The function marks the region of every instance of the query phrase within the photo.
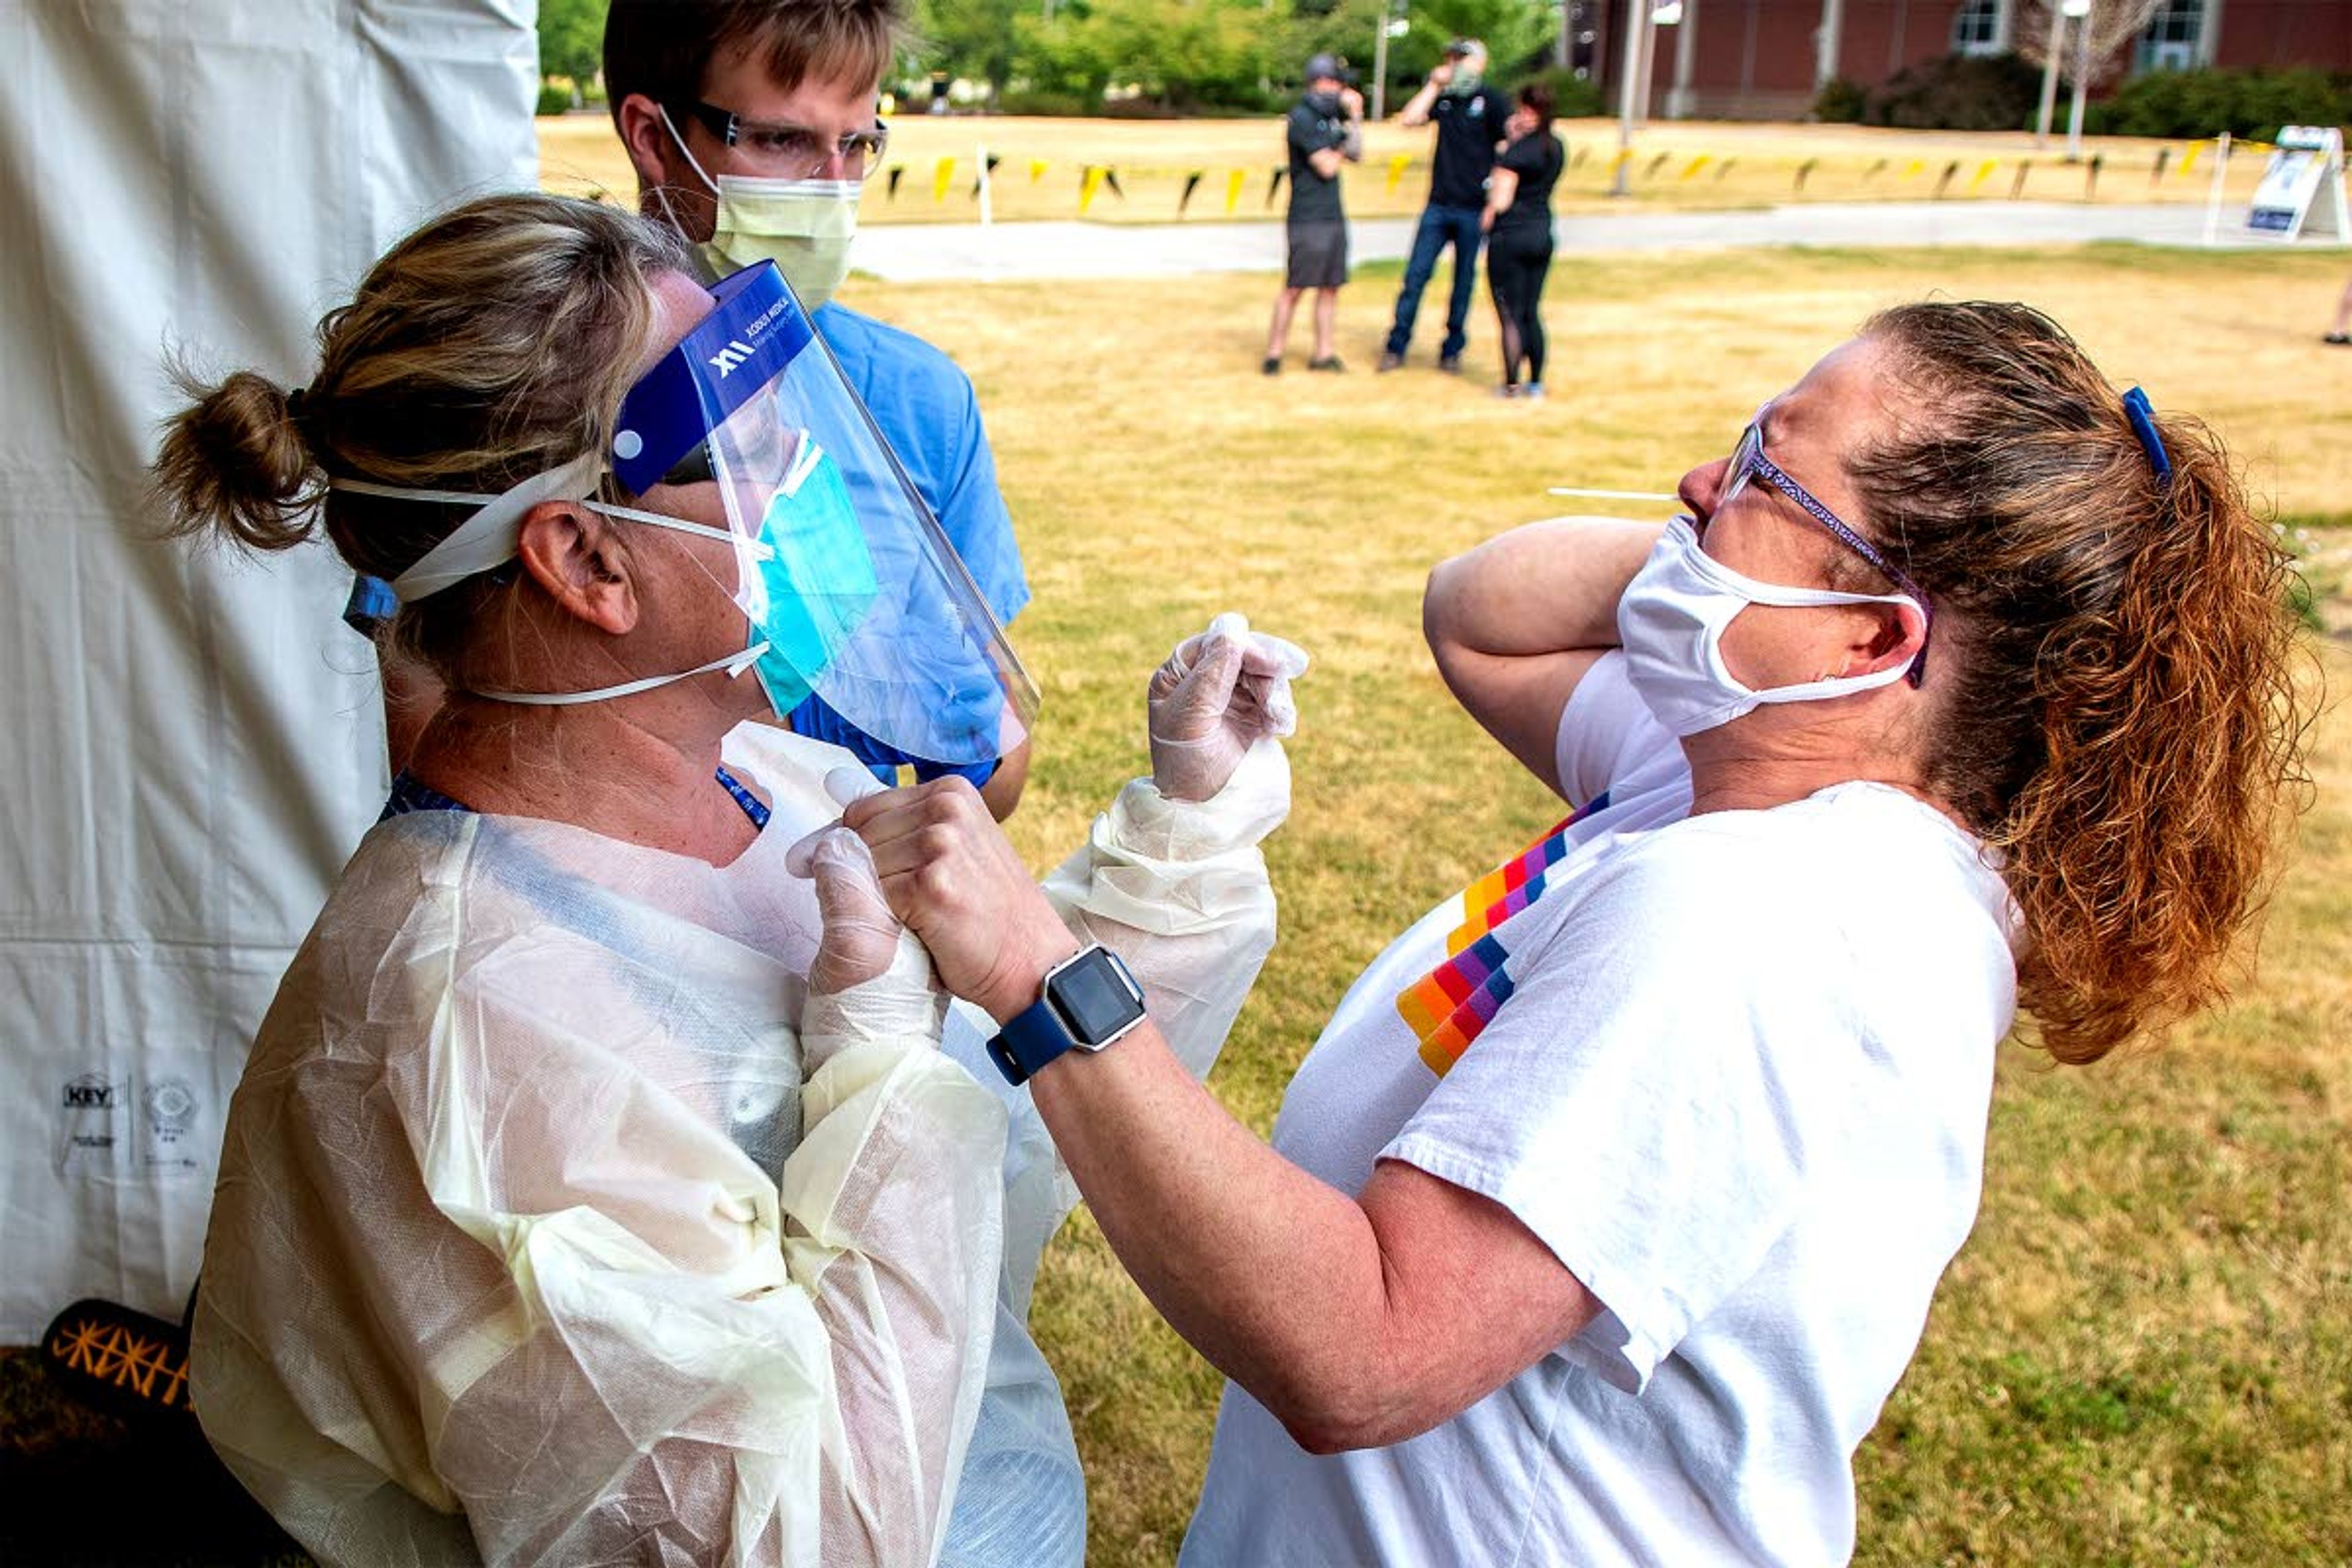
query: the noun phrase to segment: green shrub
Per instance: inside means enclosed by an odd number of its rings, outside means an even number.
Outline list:
[[[1868,91],[1862,119],[1868,124],[1905,128],[1973,131],[2010,131],[2025,127],[2037,107],[2042,72],[2014,54],[1995,56],[1948,55],[1913,65]]]
[[[995,107],[999,112],[1009,115],[1055,118],[1076,118],[1101,115],[1102,104],[1098,97],[1090,100],[1084,93],[1022,86],[1006,88],[998,94]],[[923,100],[908,112],[919,112],[928,108],[928,100]]]
[[[1836,77],[1824,83],[1812,105],[1812,119],[1824,123],[1856,123],[1863,121],[1867,105],[1867,90],[1862,84],[1843,77]]]
[[[2202,138],[2226,131],[2238,138],[2273,141],[2283,124],[2341,125],[2352,121],[2352,76],[2299,68],[2285,70],[2208,70],[2152,72],[2130,79],[2086,115],[2086,129],[2094,133],[2171,138]]]
[[[1611,112],[1610,105],[1601,88],[1588,76],[1580,76],[1571,68],[1555,67],[1533,74],[1528,79],[1539,80],[1549,87],[1553,94],[1556,117],[1562,119],[1605,117]]]
[[[570,86],[543,80],[539,90],[535,113],[540,116],[555,116],[566,113],[575,107],[575,92]]]

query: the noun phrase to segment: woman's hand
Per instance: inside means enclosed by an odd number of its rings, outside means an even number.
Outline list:
[[[1306,652],[1283,639],[1250,631],[1244,616],[1231,611],[1214,618],[1206,631],[1180,644],[1151,679],[1148,689],[1149,730],[1154,784],[1169,799],[1204,801],[1220,791],[1255,741],[1288,735],[1296,730],[1296,711],[1288,684],[1308,666]]]
[[[885,973],[898,951],[903,928],[889,908],[866,843],[854,833],[834,826],[809,837],[788,852],[787,868],[795,874],[814,878],[823,929],[809,978],[813,994],[838,994]]]
[[[868,848],[887,907],[929,950],[941,984],[1003,1022],[1035,1002],[1045,973],[1079,947],[971,784],[951,776],[918,786],[877,793],[848,805],[841,820]]]

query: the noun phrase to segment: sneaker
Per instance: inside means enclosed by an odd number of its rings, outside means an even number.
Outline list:
[[[1402,353],[1392,351],[1384,351],[1377,364],[1377,373],[1383,374],[1401,369],[1404,363],[1404,358]]]
[[[1523,394],[1522,387],[1516,384],[1502,384],[1494,388],[1494,395],[1499,399],[1513,400],[1521,397]]]
[[[1458,374],[1462,373],[1461,356],[1456,353],[1442,355],[1438,363],[1438,369],[1444,374]]]
[[[2324,335],[2323,342],[2327,344],[2341,346],[2352,346],[2352,335],[2345,332],[2331,331]]]
[[[1309,360],[1307,368],[1310,372],[1343,373],[1346,368],[1343,362],[1336,355]]]
[[[1523,386],[1519,395],[1523,398],[1534,400],[1544,400],[1548,395],[1542,383],[1529,383]]]
[[[1282,363],[1279,357],[1269,356],[1263,361],[1262,371],[1265,375],[1272,376],[1279,374]]]

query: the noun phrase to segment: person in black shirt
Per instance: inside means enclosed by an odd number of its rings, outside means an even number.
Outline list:
[[[1441,348],[1439,369],[1458,374],[1482,234],[1484,189],[1511,104],[1503,93],[1484,81],[1487,52],[1476,39],[1457,39],[1401,114],[1401,124],[1409,129],[1434,121],[1437,127],[1431,195],[1421,216],[1380,369],[1384,372],[1402,366],[1423,294],[1444,248],[1454,247],[1454,273],[1445,338]]]
[[[1566,162],[1565,147],[1552,130],[1555,104],[1549,89],[1536,81],[1518,89],[1518,105],[1505,122],[1509,138],[1490,176],[1482,223],[1488,236],[1487,276],[1499,326],[1503,375],[1499,395],[1543,397],[1546,342],[1539,313],[1542,290],[1553,252],[1551,195]]]
[[[1344,369],[1334,344],[1338,289],[1347,280],[1347,229],[1339,189],[1341,163],[1360,161],[1362,98],[1346,80],[1346,64],[1329,54],[1317,54],[1307,61],[1305,71],[1307,92],[1287,118],[1289,201],[1286,229],[1287,262],[1286,281],[1275,302],[1263,370],[1268,375],[1278,374],[1295,308],[1303,291],[1315,289],[1314,348],[1307,368],[1336,373]]]

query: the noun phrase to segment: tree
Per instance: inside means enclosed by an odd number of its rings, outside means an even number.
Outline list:
[[[919,30],[920,43],[918,54],[924,69],[942,68],[955,76],[982,80],[1000,91],[1015,74],[1018,40],[1015,20],[1040,7],[1034,0],[921,0]]]
[[[1261,83],[1277,73],[1296,72],[1296,64],[1283,67],[1275,56],[1291,33],[1288,0],[1092,0],[1066,5],[1049,20],[1037,14],[1017,17],[1014,74],[1046,90],[1073,93],[1097,103],[1106,88],[1132,86],[1167,109],[1264,108]]]
[[[2104,75],[2108,62],[2116,53],[2138,37],[2161,0],[2094,0],[2089,16],[2068,26],[2089,27],[2088,58],[2094,81]],[[2052,14],[2059,8],[2053,0],[2020,0],[2012,29],[2018,53],[2036,67],[2048,64]],[[2062,73],[2071,73],[2078,47],[2070,30],[2060,64]]]
[[[542,77],[567,77],[574,85],[575,95],[595,78],[600,69],[607,0],[540,0],[538,14],[539,68]]]

